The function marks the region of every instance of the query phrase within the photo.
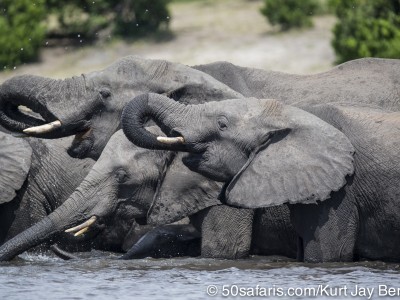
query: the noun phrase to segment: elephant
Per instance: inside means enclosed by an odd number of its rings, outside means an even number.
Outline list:
[[[33,138],[22,139],[0,132],[0,168],[0,244],[18,234],[43,218],[61,204],[75,189],[85,177],[95,162],[91,159],[73,159],[65,152],[67,145],[71,142],[71,138],[66,138],[55,140],[44,140]]]
[[[77,235],[90,233],[94,225],[107,228],[110,217],[113,225],[113,215],[125,221],[134,220],[141,226],[132,227],[128,233],[120,229],[110,233],[123,237],[122,250],[127,252],[122,258],[135,258],[157,254],[160,247],[172,249],[172,253],[163,250],[163,255],[193,255],[201,253],[205,257],[241,258],[248,256],[251,250],[258,254],[278,254],[292,257],[296,255],[296,239],[288,218],[286,223],[281,220],[266,219],[264,215],[277,216],[271,213],[271,209],[261,210],[257,213],[247,209],[235,209],[221,204],[217,198],[223,185],[187,169],[182,162],[182,154],[168,151],[154,151],[140,148],[132,144],[120,130],[113,135],[100,157],[80,185],[63,204],[52,213],[22,233],[10,240],[0,247],[0,261],[8,260],[66,230]],[[252,229],[258,234],[266,234],[281,230],[286,232],[275,237],[274,243],[252,243]],[[141,236],[136,230],[146,229],[146,226],[157,227],[141,240],[130,238]],[[186,217],[190,216],[192,225],[164,226]],[[229,231],[221,224],[222,220],[232,222],[232,227]],[[159,136],[162,132],[155,126],[148,129]],[[199,246],[199,234],[202,238]],[[257,216],[253,223],[253,215]]]
[[[121,248],[124,242],[122,238],[128,235],[129,225],[135,222],[140,225],[146,225],[146,215],[151,204],[161,170],[166,160],[170,159],[171,153],[167,152],[162,153],[139,148],[135,146],[126,139],[122,131],[118,131],[112,137],[98,160],[79,182],[69,194],[69,198],[50,214],[41,217],[34,225],[8,241],[0,247],[0,260],[11,258],[47,240],[69,228],[69,232],[79,236],[90,226],[94,232],[98,232],[98,228],[105,228],[106,232],[103,236],[110,236],[110,240],[118,240]],[[206,193],[210,188],[218,185],[211,182],[206,182],[199,188],[199,192]],[[208,205],[219,204],[216,198],[201,204]],[[63,155],[74,161],[83,162],[86,160],[73,159],[64,151]],[[115,229],[116,217],[123,226]],[[88,220],[85,225],[72,227],[77,224]],[[114,225],[114,230],[107,230],[109,225]],[[201,176],[195,173],[192,178]],[[130,247],[135,242],[131,240]],[[57,181],[62,184],[61,180]]]
[[[97,160],[110,138],[120,127],[120,115],[125,104],[136,95],[148,92],[152,92],[169,95],[176,100],[186,103],[201,103],[210,99],[218,100],[242,96],[205,73],[183,65],[160,60],[150,60],[132,56],[128,56],[117,61],[104,70],[62,80],[58,80],[30,75],[23,75],[14,77],[4,82],[0,87],[0,125],[13,132],[41,138],[58,138],[72,135],[76,135],[67,152],[74,158],[84,158],[88,157]],[[34,117],[21,109],[22,105],[37,113]]]
[[[134,96],[149,92],[164,94],[177,101],[192,104],[229,99],[249,97],[282,99],[286,104],[292,104],[305,109],[311,104],[342,102],[368,104],[394,111],[398,111],[400,104],[398,100],[400,64],[399,60],[380,59],[361,59],[345,63],[325,73],[303,76],[239,67],[225,62],[193,67],[194,68],[161,60],[152,60],[131,56],[119,60],[104,70],[62,80],[57,80],[29,75],[13,77],[2,84],[0,88],[0,125],[11,131],[43,138],[57,138],[70,135],[76,135],[68,151],[72,157],[90,157],[97,160],[109,139],[120,127],[119,118],[123,108]],[[28,116],[17,108],[22,105],[28,107],[41,115],[36,117]]]
[[[350,104],[314,104],[308,108],[313,114],[274,99],[234,99],[195,105],[184,105],[157,94],[140,95],[127,105],[122,114],[122,128],[128,139],[138,146],[153,149],[188,152],[181,160],[188,168],[214,180],[226,183],[219,199],[228,205],[247,208],[272,207],[285,204],[290,209],[290,219],[299,238],[297,250],[299,258],[307,262],[351,261],[361,258],[373,260],[399,261],[400,221],[400,159],[398,150],[400,145],[400,113],[369,106]],[[142,121],[148,118],[152,118],[169,138],[159,137],[145,130]]]
[[[296,75],[273,71],[238,66],[227,62],[217,62],[209,64],[194,66],[194,68],[210,75],[246,97],[278,99],[287,104],[296,106],[306,110],[311,106],[326,103],[349,103],[373,106],[392,111],[398,111],[400,107],[399,95],[400,89],[400,59],[361,58],[341,64],[326,72],[309,75]]]
[[[5,133],[0,132],[0,215],[0,245],[19,234],[44,218],[62,204],[79,185],[90,171],[95,162],[91,159],[73,159],[65,152],[71,142],[72,138],[66,138],[51,140],[32,138],[21,139]],[[117,210],[110,218],[109,226],[84,239],[70,238],[64,234],[55,239],[62,247],[66,247],[69,251],[80,251],[89,250],[93,248],[97,249],[115,251],[122,251],[126,242],[125,248],[130,248],[135,243],[134,237],[140,237],[146,232],[137,232],[139,225],[135,220],[124,218],[125,212]]]

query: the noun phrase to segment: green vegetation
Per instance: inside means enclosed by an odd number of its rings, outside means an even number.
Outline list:
[[[121,4],[115,8],[117,12],[115,20],[115,33],[126,37],[131,36],[136,36],[159,30],[163,26],[167,30],[170,18],[170,14],[167,8],[168,0],[154,0],[150,1],[146,0],[127,0],[123,1],[114,1]]]
[[[273,25],[279,25],[281,28],[281,30],[288,30],[294,28],[308,27],[312,26],[311,16],[317,11],[318,7],[318,1],[316,0],[264,0],[264,5],[261,10],[261,13],[268,18],[269,22]]]
[[[137,37],[146,33],[157,31],[161,27],[167,28],[169,21],[169,12],[167,6],[169,0],[154,0],[150,1],[146,0],[70,0],[67,5],[64,2],[56,0],[47,0],[47,7],[53,15],[57,15],[58,27],[50,33],[56,36],[73,36],[79,33],[81,37],[90,38],[95,38],[96,33],[109,25],[112,32],[123,37]]]
[[[96,33],[100,30],[106,27],[111,20],[111,12],[110,1],[104,0],[71,0],[67,1],[51,0],[46,0],[46,5],[48,16],[55,17],[56,22],[55,26],[47,26],[47,35],[51,37],[70,37],[80,35],[80,37],[89,38],[89,39],[94,38]]]
[[[394,0],[330,0],[336,4],[336,14],[339,20],[334,29],[334,37],[332,44],[335,50],[337,57],[337,63],[341,63],[355,58],[367,57],[400,58],[400,1]]]
[[[45,34],[45,29],[41,24],[45,14],[44,0],[38,0],[34,1],[28,0],[2,0],[0,4],[0,69],[13,67],[24,62],[32,60],[37,57],[39,48],[42,44]]]
[[[71,0],[67,1],[51,0],[1,0],[0,5],[0,67],[7,66],[13,66],[33,60],[37,57],[39,49],[43,44],[46,36],[50,38],[76,38],[92,40],[97,38],[99,31],[106,29],[111,33],[126,38],[135,38],[155,32],[161,29],[167,30],[170,19],[170,16],[167,5],[171,0]]]

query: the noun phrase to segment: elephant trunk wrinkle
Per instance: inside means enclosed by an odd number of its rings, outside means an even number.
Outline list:
[[[175,144],[172,145],[163,143],[157,140],[157,136],[144,128],[146,122],[149,117],[154,120],[167,135],[173,134],[173,130],[177,124],[170,115],[184,112],[184,105],[162,95],[149,93],[136,97],[124,108],[121,119],[123,132],[131,142],[141,147],[152,149],[163,150],[184,150],[184,146]]]

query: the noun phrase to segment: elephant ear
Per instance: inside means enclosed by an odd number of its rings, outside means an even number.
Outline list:
[[[285,136],[276,135],[269,141],[268,145],[261,145],[253,152],[248,161],[228,185],[225,192],[225,197],[228,204],[249,208],[268,207],[288,203],[312,203],[329,199],[331,191],[338,191],[346,182],[346,176],[351,175],[354,171],[353,161],[354,149],[347,137],[337,129],[313,115],[297,108],[285,105],[280,116],[280,124],[289,124],[286,120],[290,120],[290,125],[286,130]],[[285,128],[281,128],[283,133]]]
[[[186,153],[177,153],[173,159],[166,163],[163,174],[160,181],[151,207],[149,211],[147,220],[149,224],[153,224],[157,225],[168,224],[182,219],[208,207],[221,204],[218,198],[222,188],[223,184],[210,180],[199,174],[191,171],[182,163],[182,158]]]
[[[24,140],[5,133],[0,132],[0,204],[8,202],[14,199],[16,195],[16,191],[21,188],[25,180],[30,169],[32,150],[29,144]]]

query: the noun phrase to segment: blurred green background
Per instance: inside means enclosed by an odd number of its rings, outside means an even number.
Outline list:
[[[314,73],[329,69],[332,65],[361,57],[377,57],[400,58],[400,0],[166,0],[0,0],[0,69],[0,82],[11,76],[22,73],[32,73],[53,77],[65,77],[102,68],[121,57],[132,54],[150,58],[166,59],[191,65],[223,60],[242,65],[296,73]]]

